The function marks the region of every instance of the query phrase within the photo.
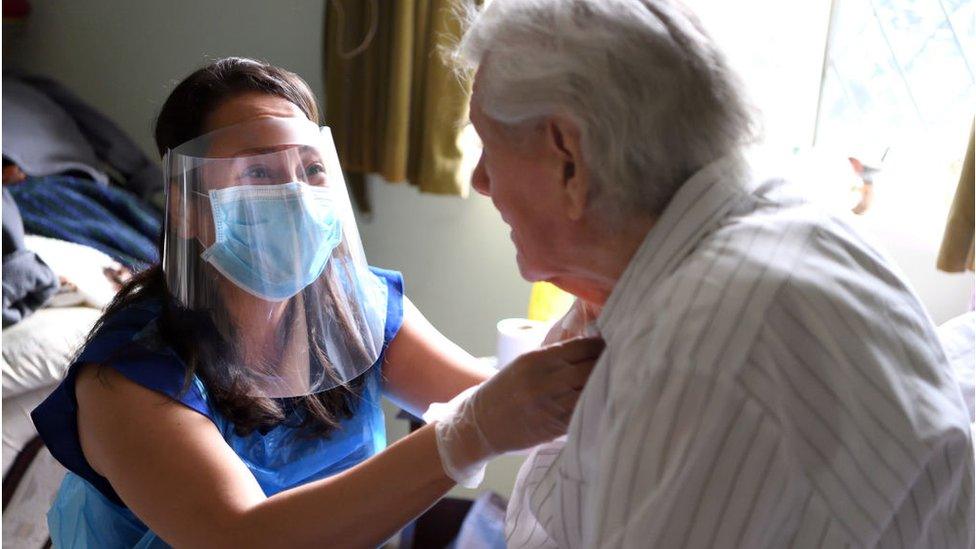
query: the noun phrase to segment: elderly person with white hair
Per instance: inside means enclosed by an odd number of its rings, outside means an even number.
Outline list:
[[[564,442],[536,448],[522,469],[509,507],[506,537],[510,547],[973,547],[973,452],[967,412],[928,315],[898,269],[842,219],[804,198],[804,190],[751,160],[746,147],[753,139],[753,118],[722,52],[686,8],[670,0],[495,0],[472,20],[455,54],[462,66],[475,72],[471,119],[485,146],[472,185],[491,199],[510,228],[521,273],[527,280],[549,280],[580,298],[575,313],[592,312],[607,347],[584,389]]]

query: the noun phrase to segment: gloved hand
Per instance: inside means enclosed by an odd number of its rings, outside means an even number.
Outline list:
[[[494,457],[507,452],[527,448],[553,439],[565,433],[576,402],[589,375],[604,346],[600,338],[580,338],[541,348],[522,355],[497,374],[480,385],[462,393],[441,410],[442,414],[430,413],[424,415],[426,420],[435,422],[438,449],[445,472],[462,486],[474,488],[482,481],[485,464]],[[443,414],[444,409],[454,409],[453,413]]]
[[[570,339],[580,337],[590,337],[598,335],[596,327],[596,319],[600,315],[601,309],[578,298],[563,317],[554,323],[548,332],[543,342],[544,346]]]

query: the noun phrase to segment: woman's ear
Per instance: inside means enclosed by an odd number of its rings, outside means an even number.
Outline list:
[[[555,154],[561,165],[561,180],[564,196],[567,216],[573,221],[577,221],[581,219],[586,209],[589,189],[588,173],[584,164],[581,146],[581,133],[578,125],[568,117],[556,116],[549,119],[546,125],[546,137],[549,147]]]

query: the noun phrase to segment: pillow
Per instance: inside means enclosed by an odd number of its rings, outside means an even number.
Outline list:
[[[99,309],[84,307],[42,308],[21,322],[3,330],[2,335],[2,395],[5,399],[39,388],[56,384],[61,381],[70,361],[102,313]]]

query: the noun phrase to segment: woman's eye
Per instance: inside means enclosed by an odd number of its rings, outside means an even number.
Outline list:
[[[266,179],[272,177],[270,172],[264,165],[255,165],[247,168],[243,171],[240,177],[242,178],[257,179]]]
[[[321,162],[314,162],[305,167],[305,178],[308,183],[315,186],[322,186],[326,184],[326,172],[324,166]]]

